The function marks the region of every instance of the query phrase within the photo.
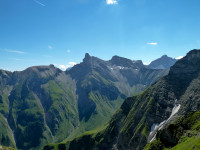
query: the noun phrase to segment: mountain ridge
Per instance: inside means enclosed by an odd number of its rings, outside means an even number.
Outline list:
[[[174,63],[172,62],[170,62],[171,60],[175,60],[173,61],[175,62],[179,59],[175,59],[166,55],[162,55],[161,57],[156,59],[152,61],[151,62],[149,65],[144,65],[142,60],[132,60],[128,58],[123,57],[116,55],[115,55],[109,60],[104,60],[94,56],[92,56],[88,53],[85,53],[85,57],[84,55],[83,61],[86,61],[92,59],[90,58],[94,58],[113,64],[111,65],[119,66],[121,65],[123,67],[131,67],[135,66],[135,68],[149,67],[147,68],[152,69],[169,69]],[[168,60],[169,62],[170,63],[166,65],[168,66],[166,67],[157,68],[155,67],[151,67],[151,63],[153,63],[158,60],[162,59],[163,58],[167,58],[167,59],[166,63]],[[48,66],[57,68],[61,70],[60,68],[52,64],[48,65],[31,66],[26,68],[27,69],[21,70],[23,71],[29,69],[27,68],[42,67]],[[1,70],[2,70],[10,72],[22,72],[20,71],[11,71],[3,69],[0,69]],[[65,71],[69,71],[73,66],[68,70],[67,68]],[[162,61],[161,65],[163,63]]]

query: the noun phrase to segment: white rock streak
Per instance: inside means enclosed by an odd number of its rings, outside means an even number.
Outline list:
[[[173,117],[179,110],[181,106],[180,104],[175,104],[174,109],[173,107],[172,112],[170,116],[167,121]]]
[[[151,127],[151,131],[149,135],[149,136],[155,131],[156,131],[155,135],[153,137],[150,141],[151,143],[156,137],[157,131],[161,130],[163,127],[164,123],[167,123],[179,110],[181,106],[180,104],[175,104],[175,105],[172,110],[170,117],[166,120],[165,120],[159,124],[158,123],[154,123]]]
[[[159,124],[159,126],[158,130],[161,130],[163,126],[163,124],[167,121],[165,120]]]
[[[154,123],[151,127],[151,129],[150,136],[152,134],[154,130],[156,130],[159,126],[159,124],[158,123]]]
[[[156,133],[150,141],[151,143],[154,139],[155,140],[157,133]]]

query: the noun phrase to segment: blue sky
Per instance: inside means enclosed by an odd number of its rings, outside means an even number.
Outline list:
[[[30,66],[55,64],[58,67],[66,67],[81,62],[86,52],[105,60],[109,60],[113,55],[117,55],[135,60],[140,59],[147,63],[165,54],[172,57],[184,56],[189,50],[193,49],[200,48],[200,0],[0,0],[0,69],[13,70],[22,70]]]

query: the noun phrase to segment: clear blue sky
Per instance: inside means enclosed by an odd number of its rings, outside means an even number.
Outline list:
[[[37,65],[44,65],[55,64],[56,66],[63,65],[70,65],[74,62],[78,63],[82,61],[86,52],[105,60],[110,59],[113,55],[117,55],[135,60],[140,59],[147,63],[159,57],[164,54],[175,58],[179,56],[183,56],[190,50],[196,48],[200,48],[200,0],[0,0],[0,69],[15,70],[22,70],[30,66]]]

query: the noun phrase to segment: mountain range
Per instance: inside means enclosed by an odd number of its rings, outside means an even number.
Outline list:
[[[123,108],[129,100],[124,100],[125,98],[139,94],[162,77],[167,75],[172,64],[169,60],[170,65],[166,65],[166,59],[163,59],[163,68],[155,67],[157,63],[154,63],[154,69],[150,66],[144,66],[141,60],[132,61],[132,60],[117,56],[113,56],[111,60],[105,61],[93,56],[86,54],[85,57],[81,63],[76,65],[69,70],[62,71],[53,65],[47,66],[37,66],[28,68],[23,71],[19,71],[11,72],[3,70],[0,70],[0,123],[1,127],[0,132],[0,145],[13,147],[22,150],[35,149],[39,149],[48,143],[58,143],[64,141],[73,141],[73,139],[86,131],[90,131],[94,129],[99,130],[106,127],[103,125],[108,122],[112,118],[111,122],[116,119],[119,112],[119,110],[123,111]],[[119,122],[123,122],[124,115],[123,118],[119,118]],[[130,102],[130,108],[134,105]],[[157,65],[162,64],[162,60]],[[124,110],[128,113],[129,109]]]
[[[200,149],[200,123],[200,117],[199,113],[200,107],[200,90],[199,86],[200,82],[200,50],[195,50],[191,51],[184,57],[176,62],[170,69],[169,73],[154,83],[140,94],[126,99],[121,106],[112,117],[110,121],[104,125],[101,129],[88,132],[85,133],[72,140],[67,141],[63,143],[45,146],[44,150],[50,149],[56,146],[60,149],[78,150],[81,149],[85,150],[90,149],[100,150],[104,149],[123,150],[140,150],[144,149],[149,150],[176,149],[176,150],[183,149]]]

